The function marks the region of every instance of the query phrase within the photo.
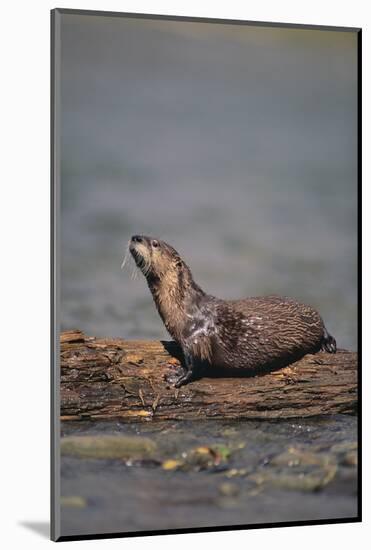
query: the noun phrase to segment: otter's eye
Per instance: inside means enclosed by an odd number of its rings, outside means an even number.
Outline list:
[[[152,243],[152,247],[157,248],[158,248],[159,244],[157,240],[153,240]]]

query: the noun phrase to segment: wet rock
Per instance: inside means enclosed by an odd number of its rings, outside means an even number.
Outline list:
[[[258,472],[252,475],[248,478],[254,481],[259,485],[263,484],[273,487],[284,489],[302,491],[317,491],[324,487],[334,478],[337,471],[337,465],[331,465],[319,471],[310,473],[301,472],[295,473],[269,471],[267,472]]]
[[[268,463],[274,466],[283,466],[292,467],[310,465],[319,465],[325,466],[336,463],[334,457],[329,454],[320,454],[298,449],[299,448],[290,447],[288,450],[272,458]]]
[[[208,447],[199,447],[188,452],[183,454],[184,461],[183,464],[183,469],[187,469],[204,470],[212,467],[216,464],[220,464],[220,459],[216,453],[212,448]]]
[[[302,449],[291,447],[288,450],[275,456],[266,462],[266,466],[248,477],[258,485],[266,485],[285,489],[303,491],[315,491],[320,489],[327,485],[335,476],[337,471],[337,465],[335,457],[330,454],[317,453]]]
[[[224,471],[227,467],[226,465],[232,451],[227,447],[223,445],[215,445],[210,447],[202,446],[188,450],[190,451],[182,453],[181,458],[177,458],[165,460],[162,464],[162,468],[165,470],[171,470],[194,471],[208,470],[214,472]]]
[[[153,454],[156,449],[156,443],[149,438],[138,436],[101,435],[97,436],[68,436],[61,439],[61,454],[81,458],[104,459],[116,459],[147,458]]]

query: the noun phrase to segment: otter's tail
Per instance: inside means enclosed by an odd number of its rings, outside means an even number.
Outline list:
[[[326,328],[324,327],[323,337],[322,338],[321,345],[321,349],[322,351],[326,351],[330,353],[336,353],[337,347],[335,338],[329,334]]]

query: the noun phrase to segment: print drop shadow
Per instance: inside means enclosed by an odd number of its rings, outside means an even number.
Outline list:
[[[50,537],[50,526],[49,522],[27,521],[22,521],[18,524],[36,533],[42,537],[45,538],[49,539]]]

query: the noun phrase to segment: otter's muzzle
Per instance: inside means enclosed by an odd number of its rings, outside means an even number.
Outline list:
[[[143,270],[147,265],[149,261],[149,254],[147,242],[145,237],[139,235],[135,235],[131,237],[129,248],[130,252],[132,255],[136,264],[139,268]]]

